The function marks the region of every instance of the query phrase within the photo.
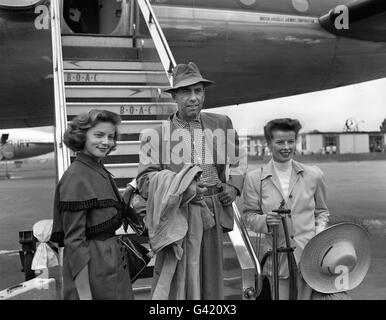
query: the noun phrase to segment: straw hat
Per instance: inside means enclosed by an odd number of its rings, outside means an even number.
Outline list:
[[[357,287],[363,280],[369,268],[371,258],[370,241],[367,232],[360,226],[356,224],[347,222],[334,225],[328,228],[316,235],[308,242],[303,251],[300,262],[300,267],[302,275],[304,279],[310,287],[319,292],[326,293],[333,293],[347,291]]]
[[[214,82],[203,78],[196,64],[192,62],[187,63],[189,64],[178,64],[173,70],[173,87],[163,91],[171,93],[179,88],[188,86],[196,84],[202,82],[205,87],[210,85],[214,83]]]

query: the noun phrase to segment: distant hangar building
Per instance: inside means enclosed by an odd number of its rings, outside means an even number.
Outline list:
[[[385,152],[386,148],[385,144],[386,138],[386,133],[373,131],[336,132],[324,132],[312,131],[314,132],[302,133],[299,136],[298,152],[299,151],[304,154],[331,154],[336,153],[340,154],[357,153],[362,153]]]
[[[297,142],[297,153],[306,155],[315,154],[354,154],[365,153],[386,152],[386,132],[372,131],[331,132],[311,131],[313,132],[300,133]],[[266,141],[263,135],[251,135],[247,137],[248,154],[252,156],[260,156],[269,155],[269,152]]]

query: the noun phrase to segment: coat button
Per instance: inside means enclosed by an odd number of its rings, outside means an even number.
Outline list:
[[[292,199],[292,194],[290,194],[289,197],[289,199]]]
[[[127,267],[126,263],[125,265],[124,263],[123,268],[126,269]]]
[[[294,235],[291,235],[290,238],[293,239],[294,239]]]

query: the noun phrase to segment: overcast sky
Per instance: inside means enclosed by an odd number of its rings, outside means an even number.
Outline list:
[[[276,118],[286,117],[297,118],[301,123],[303,127],[302,132],[314,130],[325,131],[342,131],[346,120],[353,117],[358,123],[359,130],[364,131],[379,131],[379,126],[386,117],[386,78],[381,79],[344,87],[282,98],[233,106],[211,109],[210,112],[221,113],[228,115],[232,120],[235,128],[248,130],[248,134],[263,134],[263,127],[267,121]]]

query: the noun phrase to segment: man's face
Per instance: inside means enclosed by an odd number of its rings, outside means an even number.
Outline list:
[[[272,137],[271,141],[269,145],[272,155],[274,161],[283,163],[291,160],[294,154],[296,147],[296,135],[294,131],[289,131],[273,130],[272,133]]]
[[[202,83],[198,83],[193,85],[177,89],[174,95],[175,102],[177,103],[178,109],[178,116],[181,120],[188,121],[194,120],[199,114],[203,106],[205,98],[205,94],[204,87]]]

